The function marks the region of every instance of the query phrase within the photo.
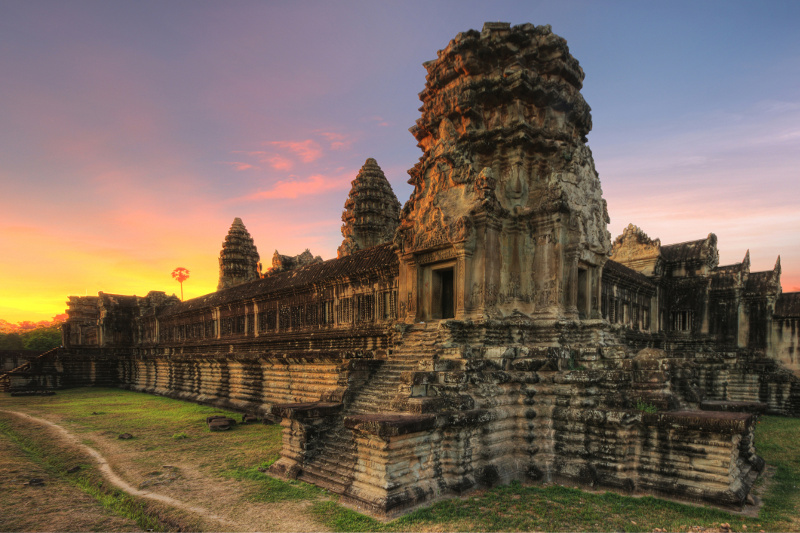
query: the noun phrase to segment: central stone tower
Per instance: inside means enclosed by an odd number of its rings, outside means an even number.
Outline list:
[[[414,192],[404,207],[395,239],[400,261],[399,312],[408,322],[447,318],[483,320],[521,314],[539,321],[600,317],[600,273],[611,247],[606,206],[586,136],[591,128],[590,108],[580,94],[584,73],[562,38],[552,33],[550,26],[523,25],[512,27],[506,23],[486,23],[481,31],[461,32],[427,67],[426,87],[420,94],[422,116],[411,130],[424,154],[409,172]]]

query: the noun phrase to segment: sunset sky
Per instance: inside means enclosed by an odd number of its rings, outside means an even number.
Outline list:
[[[631,221],[666,244],[718,234],[721,265],[740,261],[749,247],[754,271],[770,269],[781,254],[783,291],[800,289],[800,2],[691,1],[687,2],[385,1],[68,1],[0,1],[0,318],[12,321],[46,319],[64,311],[67,296],[103,292],[144,295],[151,290],[181,293],[170,273],[179,265],[192,271],[183,288],[188,299],[216,290],[220,246],[235,216],[242,217],[267,265],[274,251],[294,255],[308,249],[328,260],[341,242],[341,211],[352,180],[368,156],[378,160],[402,203],[410,196],[407,173],[421,154],[408,130],[419,116],[417,95],[425,84],[424,61],[432,59],[458,32],[481,28],[485,21],[548,24],[565,39],[586,73],[583,94],[592,109],[594,127],[589,140],[609,208],[613,238]]]

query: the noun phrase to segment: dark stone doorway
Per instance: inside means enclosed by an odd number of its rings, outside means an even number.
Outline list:
[[[454,318],[454,271],[452,267],[447,269],[437,270],[434,273],[437,279],[437,284],[440,288],[439,317],[443,319]]]

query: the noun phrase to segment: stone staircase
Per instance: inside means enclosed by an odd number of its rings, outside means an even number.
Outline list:
[[[324,436],[320,434],[314,445],[319,451],[311,457],[307,457],[298,479],[314,484],[339,494],[345,494],[352,483],[354,475],[353,467],[356,463],[356,443],[352,431],[344,427],[343,416],[337,416],[331,423]]]
[[[405,332],[397,332],[393,351],[382,365],[363,386],[353,393],[353,397],[345,400],[343,409],[339,415],[329,419],[324,430],[316,435],[313,443],[314,451],[306,457],[298,478],[340,494],[347,494],[354,478],[354,468],[357,464],[357,446],[353,431],[345,426],[345,418],[362,415],[413,415],[408,411],[402,409],[413,391],[407,377],[417,371],[433,368],[439,332],[438,323],[412,324]]]
[[[395,347],[388,359],[378,370],[345,408],[345,415],[397,413],[405,412],[402,401],[412,395],[412,387],[403,377],[413,372],[431,370],[436,354],[436,346],[438,338],[438,322],[413,325],[395,340]]]
[[[58,354],[61,349],[62,348],[58,347],[47,351],[41,354],[34,359],[8,371],[0,373],[0,392],[12,392],[12,376],[17,375],[21,376],[29,373],[35,364],[39,364],[43,361]]]

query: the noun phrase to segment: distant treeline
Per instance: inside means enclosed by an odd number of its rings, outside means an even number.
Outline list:
[[[0,350],[34,350],[43,352],[61,345],[61,325],[67,315],[58,315],[51,321],[32,322],[28,321],[12,324],[0,318]]]

